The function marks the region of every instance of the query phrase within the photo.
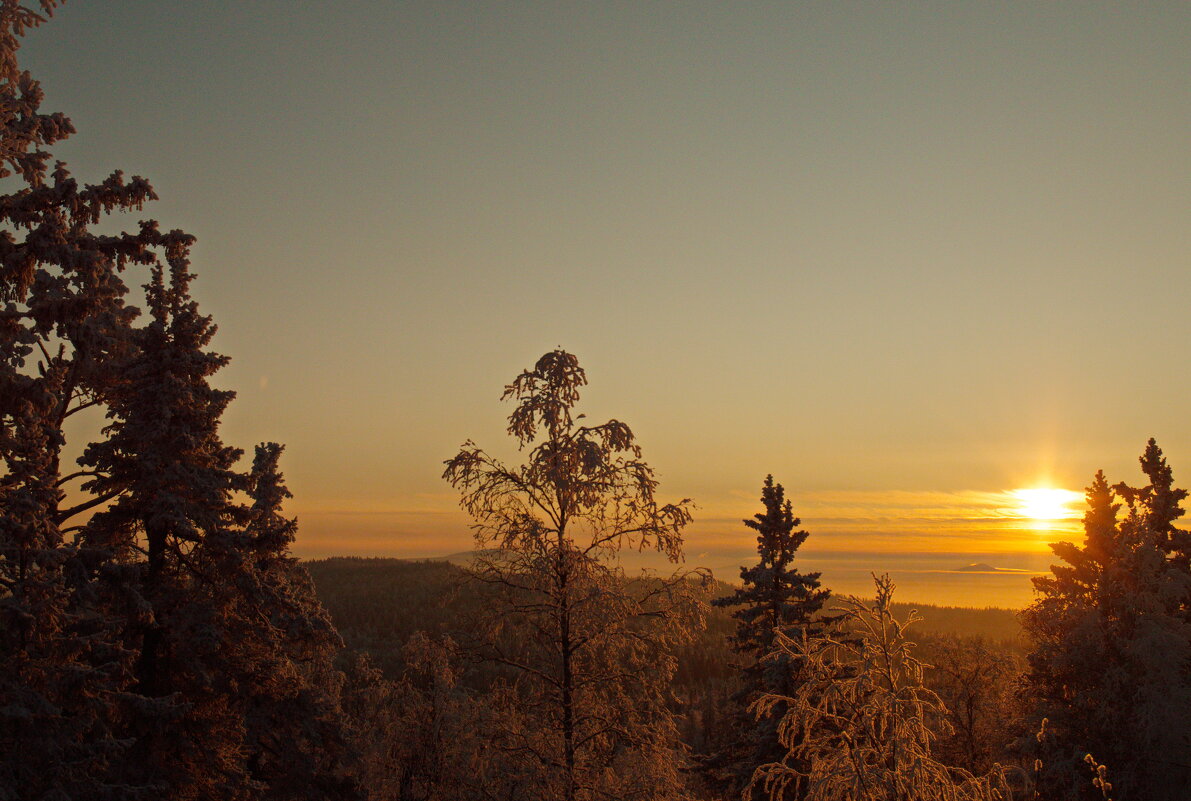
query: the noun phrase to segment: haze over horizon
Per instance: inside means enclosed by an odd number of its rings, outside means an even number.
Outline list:
[[[470,548],[467,521],[440,472],[464,438],[506,454],[501,387],[549,348],[575,352],[591,380],[582,405],[593,419],[618,418],[632,425],[669,498],[692,497],[700,506],[687,540],[688,560],[746,554],[754,541],[739,519],[753,515],[766,473],[785,485],[808,531],[807,559],[937,554],[951,566],[999,557],[994,566],[1031,567],[1047,557],[1046,541],[1079,538],[1079,507],[1045,527],[1021,514],[1010,492],[1027,486],[1081,490],[1101,467],[1112,481],[1138,482],[1137,458],[1150,435],[1165,449],[1180,484],[1191,480],[1191,377],[1173,368],[1167,344],[1191,335],[1191,171],[1185,149],[1191,138],[1191,6],[1174,4],[981,6],[966,4],[514,4],[344,2],[339,4],[115,1],[69,3],[23,43],[22,62],[44,85],[47,109],[67,111],[80,133],[55,150],[81,180],[98,181],[114,168],[148,177],[162,198],[147,214],[197,235],[195,295],[221,327],[214,346],[233,360],[218,380],[240,394],[225,417],[224,438],[241,446],[280,440],[300,525],[297,554],[439,555]]]

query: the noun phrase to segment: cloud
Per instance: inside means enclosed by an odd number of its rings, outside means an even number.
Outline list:
[[[1047,542],[1078,539],[1082,528],[1075,518],[1042,522],[1028,519],[1020,512],[1020,502],[1012,492],[965,491],[957,492],[914,491],[833,491],[797,493],[792,498],[795,514],[802,519],[802,527],[812,533],[803,549],[809,553],[907,552],[914,551],[960,553],[990,552],[1049,553]],[[688,534],[688,547],[721,552],[736,552],[753,548],[756,535],[740,521],[760,508],[755,500],[736,514],[725,514],[724,503],[716,507],[716,514],[697,517]]]
[[[811,533],[801,553],[821,559],[836,554],[852,559],[860,554],[1012,554],[1037,556],[1049,554],[1048,542],[1079,539],[1082,530],[1078,520],[1071,519],[1039,523],[1022,517],[1010,492],[838,491],[799,493],[792,498],[803,527]],[[301,556],[352,554],[409,557],[438,556],[472,548],[471,520],[454,505],[456,496],[446,493],[421,493],[391,507],[345,503],[297,511],[301,530],[294,550]],[[686,532],[687,553],[711,559],[744,557],[755,551],[755,533],[741,522],[759,509],[757,500],[741,498],[739,503],[720,503],[708,514],[699,514]]]

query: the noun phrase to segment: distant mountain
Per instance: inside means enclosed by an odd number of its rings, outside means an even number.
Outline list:
[[[953,572],[990,573],[1015,574],[1015,573],[1028,574],[1035,572],[1016,568],[1003,568],[995,567],[983,562],[979,563],[973,563],[955,568]]]
[[[999,572],[998,568],[996,568],[986,563],[980,562],[982,563],[973,563],[956,568],[956,572]]]

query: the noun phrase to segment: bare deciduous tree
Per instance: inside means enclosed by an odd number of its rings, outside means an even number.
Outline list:
[[[914,644],[905,637],[905,628],[919,619],[914,612],[904,621],[898,621],[890,610],[893,582],[886,575],[876,579],[876,600],[870,603],[850,596],[837,608],[839,623],[821,635],[794,640],[778,633],[776,654],[803,666],[802,680],[791,696],[766,695],[753,706],[757,714],[766,714],[783,703],[787,709],[777,731],[780,742],[789,749],[785,759],[759,768],[749,788],[760,787],[773,799],[800,797],[810,801],[986,801],[1004,797],[1003,773],[998,769],[982,777],[942,764],[931,753],[937,730],[946,728],[945,707],[936,694],[922,685],[923,664],[912,655]]]
[[[654,495],[658,484],[628,426],[616,419],[592,426],[573,411],[586,377],[574,355],[555,349],[506,387],[503,398],[516,402],[507,429],[527,455],[524,464],[512,468],[469,442],[447,463],[443,477],[462,492],[461,505],[472,515],[479,553],[471,567],[471,576],[497,590],[479,653],[507,669],[530,724],[522,731],[504,733],[504,743],[541,765],[545,779],[538,789],[541,798],[659,799],[674,796],[680,783],[674,751],[675,727],[666,705],[674,662],[669,647],[702,621],[703,601],[689,574],[628,579],[615,560],[620,548],[654,549],[675,562],[681,560],[682,528],[690,521],[689,502],[660,503]]]
[[[953,729],[951,734],[940,738],[935,749],[936,754],[947,762],[977,773],[989,770],[1008,750],[1015,736],[1013,729],[1016,680],[1024,670],[1024,657],[1014,651],[979,638],[954,636],[934,636],[920,642],[931,664],[926,673],[927,684],[938,693],[948,709],[947,719]]]

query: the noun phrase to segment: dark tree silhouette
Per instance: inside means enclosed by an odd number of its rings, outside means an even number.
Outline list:
[[[137,210],[156,197],[148,182],[114,173],[99,185],[79,185],[60,162],[50,171],[48,147],[74,131],[65,116],[40,114],[41,89],[15,62],[19,35],[44,17],[15,2],[0,0],[0,176],[9,192],[0,197],[0,449],[7,470],[0,480],[0,793],[7,798],[341,798],[358,794],[344,774],[337,692],[342,676],[330,665],[339,643],[306,578],[287,554],[295,526],[279,514],[286,491],[277,468],[278,445],[263,446],[250,473],[236,468],[241,451],[224,445],[218,434],[220,416],[234,394],[212,388],[207,381],[227,360],[207,350],[215,328],[190,296],[189,235],[146,221],[133,233],[99,234],[90,230],[112,212]],[[90,434],[77,469],[62,468],[66,421],[90,407],[105,412],[108,423]],[[144,323],[130,302],[124,274],[145,270]],[[43,15],[57,3],[42,2]]]
[[[469,442],[446,465],[444,477],[462,491],[462,504],[475,520],[476,541],[482,550],[471,570],[474,578],[497,590],[481,655],[507,667],[516,680],[524,727],[503,733],[504,748],[517,750],[544,778],[525,798],[564,799],[663,799],[679,792],[675,726],[666,703],[674,662],[670,647],[701,622],[700,601],[687,577],[626,579],[614,558],[621,547],[656,549],[676,562],[681,556],[683,527],[689,522],[688,501],[665,505],[655,498],[657,483],[628,426],[616,420],[589,426],[573,411],[587,377],[574,356],[560,350],[547,353],[506,387],[503,397],[516,401],[507,430],[528,453],[523,465],[511,468]]]
[[[780,759],[787,753],[777,738],[777,726],[785,711],[779,703],[758,718],[749,709],[763,695],[791,696],[799,680],[800,665],[790,651],[776,651],[775,643],[779,635],[793,640],[819,635],[827,622],[819,615],[831,592],[820,588],[819,572],[802,574],[792,565],[797,551],[810,534],[798,528],[801,519],[795,517],[783,486],[767,476],[763,484],[761,501],[765,510],[742,522],[757,533],[758,565],[740,568],[743,586],[730,595],[713,601],[716,606],[732,608],[737,627],[730,639],[734,650],[747,659],[741,671],[741,687],[733,696],[734,736],[704,763],[712,779],[738,793],[748,785],[757,767]]]
[[[117,734],[119,721],[128,708],[134,653],[117,636],[119,624],[97,601],[89,572],[96,559],[69,537],[79,516],[106,500],[77,494],[78,482],[89,477],[87,470],[62,471],[63,425],[76,414],[103,401],[111,385],[110,362],[126,350],[124,334],[134,314],[123,302],[126,289],[119,275],[125,265],[143,259],[155,232],[100,236],[87,229],[109,212],[139,209],[153,194],[147,183],[115,173],[100,185],[79,186],[60,163],[50,170],[48,147],[74,132],[64,115],[41,113],[41,86],[16,65],[20,36],[43,21],[58,3],[43,1],[37,10],[6,0],[0,6],[0,225],[0,451],[6,471],[0,478],[0,785],[15,798],[77,797],[82,798],[134,797],[143,788],[109,781],[110,766],[125,757],[127,742]]]
[[[1038,599],[1023,613],[1023,622],[1032,642],[1026,692],[1035,719],[1047,718],[1048,739],[1041,779],[1043,791],[1056,798],[1099,797],[1099,791],[1089,785],[1084,757],[1089,754],[1110,767],[1117,801],[1181,799],[1191,782],[1191,724],[1185,710],[1191,707],[1191,628],[1185,615],[1191,595],[1191,577],[1185,565],[1185,534],[1173,526],[1187,492],[1174,487],[1172,475],[1156,443],[1151,438],[1140,462],[1149,482],[1145,487],[1110,486],[1100,471],[1088,489],[1084,545],[1059,542],[1050,546],[1062,562],[1051,567],[1052,575],[1034,579]],[[1118,520],[1122,505],[1123,499],[1127,514]]]

